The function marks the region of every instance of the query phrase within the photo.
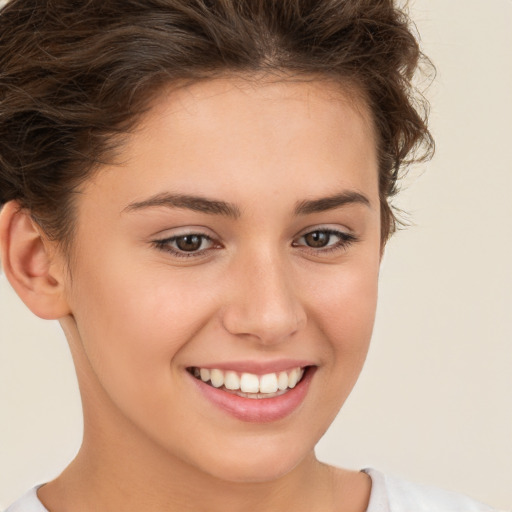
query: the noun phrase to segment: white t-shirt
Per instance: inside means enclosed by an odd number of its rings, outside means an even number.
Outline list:
[[[372,486],[369,504],[366,512],[496,512],[492,508],[457,493],[412,483],[401,479],[384,474],[374,469],[363,469],[371,477]],[[8,508],[5,512],[50,512],[42,505],[37,496],[37,489],[42,486],[36,486]]]

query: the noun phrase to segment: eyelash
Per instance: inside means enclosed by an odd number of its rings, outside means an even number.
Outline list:
[[[200,233],[186,233],[167,238],[153,241],[153,245],[159,250],[167,252],[175,257],[182,258],[200,257],[205,255],[206,252],[214,248],[220,248],[220,243],[216,246],[213,239],[208,235]],[[357,236],[345,232],[327,228],[319,228],[305,233],[298,238],[298,240],[315,233],[322,233],[331,236],[335,236],[339,237],[339,241],[331,245],[319,248],[316,248],[294,242],[292,244],[293,247],[303,247],[307,250],[316,254],[326,255],[342,250],[346,250],[349,246],[358,241]],[[202,246],[202,242],[211,242],[212,246],[208,248],[195,251],[188,252],[174,248],[170,245],[178,240],[178,239],[191,236],[200,237]]]

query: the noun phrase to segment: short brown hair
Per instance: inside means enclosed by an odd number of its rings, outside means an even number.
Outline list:
[[[429,156],[433,150],[433,140],[427,128],[427,104],[410,84],[422,56],[407,15],[390,0],[92,0],[81,2],[66,0],[12,0],[0,12],[0,207],[9,200],[17,200],[28,209],[50,238],[66,243],[70,241],[73,227],[73,192],[107,156],[117,135],[128,132],[163,85],[184,80],[194,81],[234,72],[278,71],[300,76],[320,76],[356,85],[365,97],[372,114],[378,141],[379,177],[383,243],[396,228],[396,219],[389,201],[396,191],[400,171],[410,162]]]

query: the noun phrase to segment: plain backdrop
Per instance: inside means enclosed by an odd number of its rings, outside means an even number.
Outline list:
[[[426,93],[432,104],[431,123],[437,143],[436,159],[412,172],[397,203],[408,211],[414,225],[396,235],[387,247],[381,275],[380,301],[374,337],[366,365],[359,382],[334,424],[318,446],[319,458],[334,464],[354,468],[373,467],[413,480],[465,493],[505,511],[512,509],[512,61],[512,0],[415,0],[410,7],[422,38],[423,48],[438,68],[437,79]],[[81,412],[75,376],[65,340],[57,323],[41,321],[29,313],[10,288],[4,276],[0,278],[0,510],[32,486],[55,477],[77,452],[81,437]]]

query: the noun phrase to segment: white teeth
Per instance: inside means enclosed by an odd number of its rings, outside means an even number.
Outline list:
[[[284,390],[288,388],[288,374],[285,372],[280,372],[278,378],[278,386],[279,390]]]
[[[272,374],[267,374],[263,375],[260,379],[259,388],[260,393],[273,393],[277,392],[278,388],[278,381],[277,377],[275,373],[270,373]]]
[[[225,387],[230,390],[236,390],[240,389],[240,379],[237,373],[233,371],[227,371],[225,375],[224,382]]]
[[[294,388],[302,378],[304,373],[304,368],[295,368],[287,372],[271,373],[260,376],[246,372],[241,374],[231,370],[225,371],[218,369],[212,369],[193,367],[190,372],[197,378],[199,378],[205,383],[210,382],[213,387],[218,388],[224,386],[225,389],[231,391],[239,391],[240,396],[244,396],[262,398],[283,394],[286,390]]]
[[[293,369],[290,373],[288,379],[288,387],[290,388],[294,388],[296,385],[298,381],[299,377],[299,370],[297,369]]]
[[[224,375],[222,371],[217,369],[212,369],[210,373],[210,377],[211,383],[215,388],[221,387],[224,383]]]
[[[240,388],[242,392],[249,393],[259,393],[259,380],[258,376],[253,374],[247,373],[243,373],[240,380]]]

